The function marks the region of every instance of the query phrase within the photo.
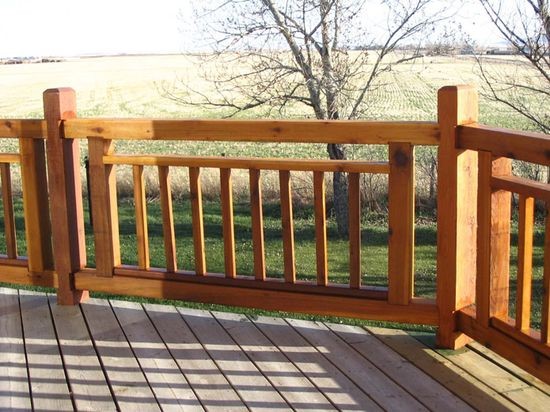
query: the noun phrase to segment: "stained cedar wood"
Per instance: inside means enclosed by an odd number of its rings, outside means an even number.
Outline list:
[[[295,256],[294,233],[292,198],[290,171],[279,171],[280,191],[281,215],[283,246],[284,272],[285,283],[295,283],[296,279]]]
[[[148,166],[202,167],[236,169],[280,170],[295,171],[333,171],[371,173],[389,174],[389,166],[387,162],[371,161],[344,161],[309,159],[295,159],[235,157],[230,158],[215,156],[202,157],[198,156],[145,155],[121,155],[106,156],[103,163],[110,164],[139,165]]]
[[[263,214],[261,182],[261,174],[260,170],[250,168],[249,173],[250,195],[251,215],[252,237],[254,257],[254,269],[255,279],[261,281],[265,280],[266,276],[265,253],[264,235]]]
[[[90,175],[90,193],[92,208],[96,266],[99,276],[109,277],[113,275],[114,268],[120,265],[120,248],[116,186],[116,174],[113,165],[104,165],[102,160],[104,155],[110,154],[114,149],[113,141],[94,138],[89,138],[88,144]]]
[[[546,345],[550,344],[550,214],[550,206],[547,202],[546,209],[547,207],[547,213],[545,227],[544,265],[543,280],[543,284],[542,288],[544,292],[542,297],[541,324],[541,342]]]
[[[465,344],[468,340],[463,334],[457,332],[455,314],[456,310],[474,303],[475,293],[473,286],[475,282],[475,274],[477,202],[477,153],[456,150],[456,126],[476,122],[478,117],[478,100],[476,91],[471,85],[442,87],[438,93],[438,120],[441,134],[438,155],[438,187],[442,189],[438,191],[437,254],[437,299],[440,312],[440,326],[438,330],[438,345],[448,348],[456,348]]]
[[[511,176],[503,176],[493,177],[491,180],[491,185],[494,190],[504,190],[520,194],[549,202],[550,202],[550,185],[547,183],[538,182],[532,180],[510,175]]]
[[[349,199],[349,266],[350,278],[349,280],[350,288],[357,289],[361,287],[361,217],[360,194],[360,175],[356,173],[352,173],[348,175],[349,183],[348,193]]]
[[[389,304],[385,301],[366,299],[362,297],[345,297],[326,294],[316,294],[300,291],[279,291],[239,286],[220,285],[212,283],[208,283],[177,281],[139,277],[116,276],[112,278],[100,278],[82,271],[76,278],[75,282],[77,287],[118,294],[169,299],[178,299],[208,303],[214,303],[270,310],[291,311],[305,313],[335,316],[355,317],[363,319],[381,320],[432,325],[437,325],[438,319],[437,310],[433,302],[419,303],[413,300],[405,310],[399,306]]]
[[[475,124],[458,127],[457,148],[468,149],[491,152],[496,157],[505,157],[546,165],[550,165],[550,136],[540,133],[517,131]]]
[[[516,328],[520,330],[525,331],[530,328],[531,302],[532,278],[533,242],[534,204],[534,198],[520,195],[519,200],[518,251],[518,259],[516,305]]]
[[[492,318],[490,322],[491,327],[514,339],[518,342],[540,353],[550,359],[550,346],[541,343],[541,336],[540,331],[532,329],[520,331],[515,328],[515,321],[511,318],[507,320],[501,320],[497,318]]]
[[[415,187],[414,180],[414,147],[406,143],[391,143],[389,147],[390,164],[389,187],[389,228],[388,261],[388,297],[390,303],[404,305],[408,304],[413,295],[414,279],[414,194]]]
[[[135,209],[136,238],[137,242],[138,264],[141,269],[148,269],[150,266],[149,239],[148,233],[147,214],[146,196],[144,176],[144,170],[143,166],[133,166],[134,199]]]
[[[314,172],[314,196],[315,218],[316,259],[317,279],[317,285],[322,286],[328,285],[328,263],[327,242],[326,219],[325,177],[323,172]]]
[[[58,304],[74,304],[88,297],[88,292],[75,290],[73,286],[74,280],[73,273],[86,265],[84,222],[82,198],[82,189],[80,173],[80,154],[78,141],[64,139],[63,130],[59,122],[76,116],[76,99],[74,89],[49,89],[43,93],[45,119],[47,123],[47,153],[48,183],[52,224],[52,238],[54,259],[59,282],[58,297]]]
[[[45,120],[29,119],[4,119],[0,121],[0,138],[44,138],[46,135],[47,125]]]
[[[234,226],[233,203],[231,169],[220,169],[221,198],[222,216],[222,227],[224,246],[224,254],[225,274],[227,278],[236,278],[236,272],[235,243]]]
[[[9,259],[16,259],[18,254],[17,251],[17,244],[13,201],[10,165],[9,163],[0,163],[0,170],[2,189],[2,199],[4,219],[4,232],[6,245],[7,255]]]
[[[190,194],[192,213],[192,224],[195,267],[195,273],[200,276],[204,275],[206,272],[205,246],[204,233],[203,212],[202,205],[202,195],[200,175],[200,168],[189,167]]]
[[[170,179],[169,168],[165,166],[159,166],[158,171],[161,201],[162,221],[165,257],[166,261],[166,268],[168,272],[175,272],[177,268],[176,246],[172,200],[171,186]]]
[[[21,155],[18,153],[0,153],[0,163],[20,163],[21,159]],[[29,139],[20,139],[20,142],[24,140],[29,141]]]
[[[33,224],[25,224],[25,230],[28,260],[28,269],[31,274],[39,275],[46,270],[53,270],[53,255],[51,237],[50,209],[46,169],[46,162],[44,141],[35,139],[19,139],[21,166],[21,179],[24,215],[25,222],[33,222]]]
[[[75,119],[64,123],[65,133],[68,138],[85,138],[89,136],[98,136],[115,139],[168,140],[233,141],[277,142],[320,143],[383,144],[399,141],[422,145],[437,145],[439,140],[439,131],[438,124],[434,122],[383,122],[363,121],[273,120],[166,120],[143,119]]]

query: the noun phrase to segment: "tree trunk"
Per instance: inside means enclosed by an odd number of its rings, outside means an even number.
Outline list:
[[[343,172],[333,172],[333,202],[334,214],[336,219],[338,235],[343,238],[347,236],[349,227],[348,224],[349,216],[348,185],[347,173]],[[330,159],[335,160],[346,160],[345,149],[344,145],[333,144],[328,144],[327,149]]]

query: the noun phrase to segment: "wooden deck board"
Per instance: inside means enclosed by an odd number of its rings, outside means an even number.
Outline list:
[[[19,296],[22,315],[23,330],[26,350],[33,408],[39,410],[72,411],[73,406],[60,352],[51,317],[47,296],[42,293],[21,290]]]
[[[441,351],[433,348],[433,335],[415,333],[414,337],[404,331],[267,317],[249,317],[240,314],[202,311],[168,306],[92,299],[78,306],[56,306],[54,297],[42,293],[0,289],[0,409],[19,410],[120,410],[125,411],[174,410],[243,411],[260,409],[281,410],[430,410],[434,411],[503,410],[545,411],[550,403],[549,387],[478,344],[473,343],[461,351]]]
[[[0,378],[0,404],[2,408],[11,409],[29,410],[31,407],[26,358],[24,345],[18,294],[17,290],[4,288],[0,288],[0,328],[0,367],[2,380]]]
[[[104,411],[116,409],[107,381],[89,335],[88,330],[79,306],[58,306],[55,296],[48,296],[52,315],[58,338],[59,345],[65,366],[65,370],[77,410],[91,410]]]

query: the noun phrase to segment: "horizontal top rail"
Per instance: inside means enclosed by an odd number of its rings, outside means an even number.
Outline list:
[[[20,163],[20,155],[17,153],[0,153],[0,163]]]
[[[17,138],[21,137],[26,138],[44,138],[47,132],[46,121],[41,119],[2,119],[0,122],[0,138]]]
[[[550,165],[550,136],[540,133],[518,131],[475,124],[458,126],[458,135],[457,146],[461,149],[467,149],[490,152],[497,157],[503,157],[546,165]]]
[[[342,172],[355,173],[368,173],[389,174],[389,162],[347,161],[306,159],[270,158],[245,158],[233,157],[229,158],[216,156],[208,157],[158,155],[154,156],[126,155],[111,155],[103,157],[104,164],[151,166],[167,166],[190,167],[219,168],[244,169],[273,170]]]
[[[167,120],[141,119],[71,119],[64,121],[65,137],[72,138],[101,137],[106,139],[139,140],[185,140],[261,142],[369,144],[386,144],[392,142],[408,142],[419,145],[437,145],[439,141],[439,128],[436,122],[403,122],[316,120]]]

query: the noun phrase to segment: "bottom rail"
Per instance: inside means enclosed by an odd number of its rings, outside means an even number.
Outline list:
[[[326,316],[347,317],[374,320],[431,325],[436,326],[439,320],[437,308],[433,300],[413,299],[409,305],[392,305],[385,301],[346,296],[336,296],[306,293],[302,291],[289,291],[253,288],[241,286],[209,284],[198,282],[118,275],[111,277],[100,277],[95,275],[95,270],[84,270],[75,274],[75,285],[77,289],[108,293],[118,295],[128,295],[219,304],[277,311],[296,312]]]

